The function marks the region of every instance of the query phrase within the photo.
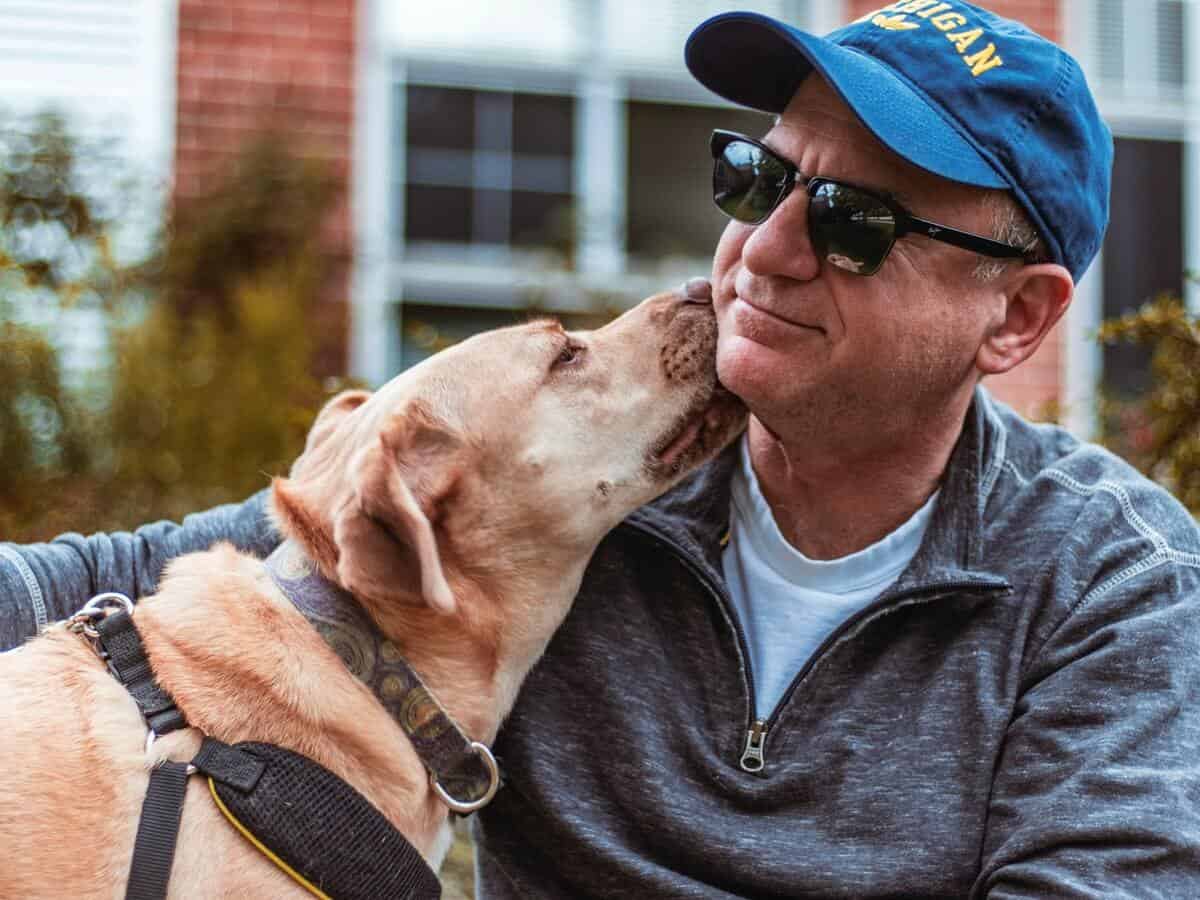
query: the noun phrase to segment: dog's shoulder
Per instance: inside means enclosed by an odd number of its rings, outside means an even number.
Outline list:
[[[211,629],[231,630],[248,633],[277,628],[293,619],[303,620],[277,588],[259,559],[238,550],[231,544],[222,542],[209,549],[179,556],[168,564],[155,594],[141,601],[134,619],[140,624],[144,621],[151,629],[203,633]]]
[[[237,550],[230,542],[220,542],[205,550],[191,552],[175,558],[168,563],[160,582],[159,593],[172,589],[179,582],[190,582],[199,580],[207,583],[215,579],[255,578],[262,572],[261,561],[250,555]]]

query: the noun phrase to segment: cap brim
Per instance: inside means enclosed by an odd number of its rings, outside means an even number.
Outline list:
[[[685,62],[695,78],[713,92],[737,104],[776,113],[782,112],[804,78],[815,69],[837,92],[874,136],[893,152],[922,169],[954,181],[989,188],[1007,188],[1011,186],[973,146],[963,134],[912,86],[888,67],[863,52],[793,28],[768,17],[752,13],[730,13],[711,18],[695,29],[685,47]]]

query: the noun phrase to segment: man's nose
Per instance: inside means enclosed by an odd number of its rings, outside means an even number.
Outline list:
[[[765,221],[756,226],[743,245],[741,256],[744,266],[753,274],[763,276],[782,276],[804,281],[816,278],[820,271],[820,261],[812,244],[809,232],[808,209],[809,198],[805,186],[799,183]]]

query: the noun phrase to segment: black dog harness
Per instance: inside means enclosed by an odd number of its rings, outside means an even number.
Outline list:
[[[334,773],[298,753],[271,744],[248,742],[230,745],[206,736],[191,763],[166,761],[152,769],[135,840],[126,900],[165,899],[189,776],[203,774],[217,808],[250,843],[315,896],[339,900],[372,900],[376,898],[439,899],[439,880],[414,847],[367,799]],[[499,771],[489,750],[465,736],[391,644],[383,638],[350,595],[319,576],[297,546],[285,542],[266,563],[272,579],[401,725],[429,772],[433,789],[454,814],[467,815],[489,802],[499,785]],[[68,628],[84,636],[135,700],[149,728],[147,749],[157,737],[188,725],[180,709],[156,681],[132,617],[132,602],[120,594],[98,595],[70,620]]]

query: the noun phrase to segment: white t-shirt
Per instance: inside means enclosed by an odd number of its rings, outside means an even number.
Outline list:
[[[762,494],[749,457],[748,440],[743,435],[740,448],[741,463],[732,476],[731,534],[722,556],[724,575],[749,646],[756,696],[756,716],[766,721],[798,672],[828,635],[849,617],[875,600],[893,583],[916,554],[930,520],[938,491],[906,522],[878,542],[849,556],[827,561],[810,559],[785,540]]]

